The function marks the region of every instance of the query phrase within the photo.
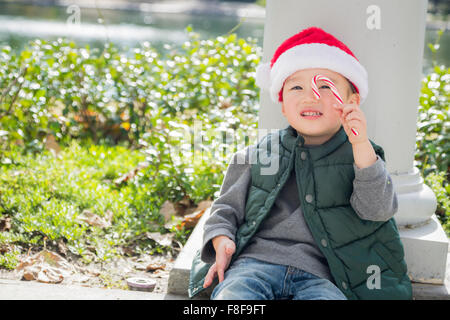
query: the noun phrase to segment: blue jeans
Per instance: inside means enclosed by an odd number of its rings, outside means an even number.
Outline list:
[[[210,299],[219,300],[269,300],[282,299],[305,300],[346,300],[345,296],[331,281],[321,278],[297,268],[288,266],[273,264],[250,258],[243,257],[236,260],[225,273],[224,280],[215,287]]]

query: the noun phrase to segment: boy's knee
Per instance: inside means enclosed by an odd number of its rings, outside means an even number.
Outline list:
[[[211,295],[211,300],[238,300],[243,299],[240,288],[237,287],[233,285],[234,281],[230,281],[224,280],[224,281],[218,284],[214,289]]]
[[[230,288],[225,287],[225,288],[214,290],[211,296],[211,300],[238,300],[242,298],[236,297],[236,294],[232,291],[228,289]]]

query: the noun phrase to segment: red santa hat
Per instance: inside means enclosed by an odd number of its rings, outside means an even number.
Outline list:
[[[282,102],[282,90],[286,79],[292,74],[299,70],[311,68],[325,68],[341,74],[351,82],[361,97],[361,104],[368,95],[368,77],[367,72],[355,56],[347,46],[330,34],[317,27],[310,27],[287,39],[278,47],[270,63],[262,63],[256,69],[256,84],[262,89],[269,90],[271,98],[275,103]]]

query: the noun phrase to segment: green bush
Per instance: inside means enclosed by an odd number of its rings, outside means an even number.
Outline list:
[[[439,49],[439,42],[444,30],[440,30],[435,44],[428,44],[428,48],[432,51],[433,61],[433,71],[422,80],[422,86],[420,96],[418,119],[418,129],[416,139],[416,151],[415,158],[417,166],[421,171],[426,183],[433,191],[437,198],[437,208],[436,213],[448,235],[450,236],[449,220],[450,214],[448,198],[450,198],[449,176],[450,172],[450,132],[449,96],[450,88],[450,69],[442,65],[437,65],[435,58],[436,51]]]
[[[425,182],[433,191],[436,196],[438,204],[437,208],[436,213],[440,220],[446,233],[450,236],[450,196],[449,198],[450,190],[450,184],[446,180],[446,176],[445,172],[440,172],[438,173],[432,172],[425,178]]]
[[[435,66],[432,73],[426,76],[422,81],[422,87],[420,97],[417,138],[416,158],[419,162],[425,176],[432,172],[439,171],[447,171],[450,164],[450,160],[448,156],[450,152],[450,125],[450,118],[448,101],[450,89],[450,69],[443,66]]]
[[[233,113],[257,115],[259,94],[254,85],[253,72],[261,57],[261,50],[256,44],[256,39],[237,39],[235,34],[211,40],[199,40],[199,36],[189,26],[186,30],[190,39],[177,49],[166,44],[164,53],[159,53],[147,42],[136,48],[129,54],[121,52],[112,44],[106,44],[103,50],[77,47],[75,43],[62,39],[51,42],[36,39],[19,55],[12,54],[10,46],[1,48],[0,65],[0,87],[4,88],[0,98],[0,134],[3,138],[2,149],[10,148],[11,143],[22,144],[28,149],[42,151],[42,144],[48,134],[54,135],[59,143],[67,143],[74,138],[87,139],[93,142],[115,144],[121,141],[127,142],[129,146],[138,147],[140,138],[154,127],[154,120],[163,117],[174,119],[187,111],[214,116],[216,120],[223,120],[221,115],[212,113],[227,104],[233,106]],[[193,117],[184,117],[188,121]]]
[[[254,40],[237,39],[235,34],[210,40],[202,40],[188,27],[189,39],[179,48],[166,46],[166,53],[158,53],[148,42],[128,53],[122,53],[110,43],[102,50],[77,47],[74,43],[62,39],[52,42],[36,40],[18,55],[14,55],[9,47],[1,47],[0,66],[0,85],[3,89],[0,98],[0,217],[13,219],[11,229],[0,233],[0,245],[25,249],[30,246],[55,246],[62,241],[72,253],[81,256],[86,262],[95,259],[106,260],[132,246],[134,252],[161,252],[168,249],[144,237],[147,232],[175,233],[175,240],[185,243],[190,230],[166,227],[159,210],[166,200],[176,202],[185,199],[192,205],[217,195],[230,155],[256,135],[259,93],[254,84],[253,72],[261,57],[261,51]],[[109,210],[113,212],[113,225],[107,228],[99,228],[78,220],[85,209],[101,217]],[[112,181],[137,167],[139,163],[146,163],[133,178],[118,184]],[[46,145],[53,135],[62,151],[56,156]],[[3,254],[0,266],[11,268],[16,260]],[[232,131],[231,139],[224,133]]]

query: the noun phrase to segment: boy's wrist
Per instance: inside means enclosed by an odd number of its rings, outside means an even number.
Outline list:
[[[223,235],[219,235],[217,236],[212,239],[212,243],[215,250],[217,251],[217,248],[219,244],[219,242],[225,239],[232,241],[228,236]]]
[[[355,146],[365,144],[370,144],[370,143],[369,139],[365,139],[363,140],[351,142],[352,146]]]
[[[372,146],[369,140],[367,139],[363,141],[352,144],[354,159],[356,166],[361,169],[364,168],[370,167],[372,165],[377,161],[377,157],[375,151]]]

